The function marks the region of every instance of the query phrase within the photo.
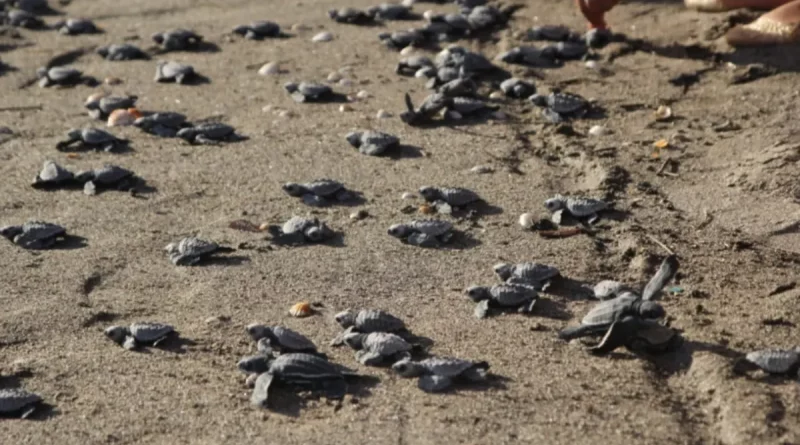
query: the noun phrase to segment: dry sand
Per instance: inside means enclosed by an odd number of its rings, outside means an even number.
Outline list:
[[[377,109],[401,112],[405,90],[419,101],[426,93],[421,81],[393,74],[398,55],[377,43],[378,29],[334,24],[324,13],[334,6],[370,7],[372,1],[89,1],[78,0],[57,9],[96,20],[107,34],[74,37],[22,30],[22,40],[2,36],[2,60],[16,69],[0,78],[2,107],[41,105],[41,110],[0,112],[0,121],[19,136],[0,145],[0,223],[11,224],[34,218],[57,222],[87,240],[87,247],[34,253],[0,242],[0,372],[3,386],[21,385],[42,395],[53,407],[36,421],[1,421],[1,443],[128,443],[433,444],[800,443],[798,383],[778,378],[745,378],[731,372],[733,359],[754,348],[796,345],[800,288],[768,297],[776,286],[798,281],[800,266],[798,151],[796,140],[798,49],[763,49],[729,55],[684,93],[667,79],[713,66],[696,47],[632,53],[615,44],[600,52],[618,55],[605,78],[574,62],[554,71],[505,66],[515,75],[533,77],[543,91],[555,85],[595,99],[608,110],[607,120],[574,122],[575,136],[561,134],[526,103],[502,102],[509,122],[414,130],[396,119],[374,120]],[[235,361],[253,351],[242,327],[254,321],[284,324],[308,335],[338,362],[355,366],[351,351],[326,347],[337,330],[330,314],[347,307],[379,307],[403,317],[415,332],[436,340],[432,353],[487,360],[503,382],[489,389],[430,396],[384,370],[358,367],[381,381],[346,399],[341,409],[321,399],[273,413],[252,408]],[[125,79],[113,92],[138,94],[141,109],[180,111],[195,120],[218,114],[251,140],[220,147],[193,147],[126,128],[113,131],[133,141],[131,154],[84,153],[72,160],[53,148],[68,128],[90,124],[81,106],[90,88],[18,88],[35,70],[58,52],[138,36],[143,47],[151,33],[176,26],[191,27],[222,48],[219,53],[172,53],[167,58],[191,63],[212,82],[197,87],[153,83],[154,61],[111,63],[89,54],[73,64],[89,75]],[[674,327],[682,329],[687,343],[681,352],[648,361],[623,352],[599,359],[556,338],[555,331],[580,318],[593,303],[573,288],[548,296],[537,316],[506,315],[478,322],[461,290],[469,285],[495,283],[491,268],[495,262],[535,260],[558,266],[573,284],[615,278],[634,283],[644,282],[665,253],[649,235],[678,252],[683,267],[675,283],[684,293],[663,299]],[[401,194],[427,184],[450,184],[474,189],[503,212],[457,226],[475,238],[477,245],[453,250],[427,250],[404,245],[385,234],[388,225],[408,219]],[[282,182],[331,176],[364,193],[371,218],[353,223],[348,217],[353,208],[339,207],[313,212],[345,234],[342,247],[271,248],[262,235],[230,230],[228,222],[239,218],[275,223],[310,210],[280,190]],[[617,7],[608,19],[618,30],[665,48],[674,43],[730,51],[710,34],[734,14],[705,15],[685,10],[680,2],[634,1]],[[549,240],[521,230],[516,220],[523,211],[543,212],[542,200],[558,192],[603,195],[611,189],[630,217],[623,221],[602,221],[599,236]],[[78,170],[112,162],[133,170],[158,190],[139,199],[113,191],[90,198],[76,191],[42,192],[28,185],[46,158]],[[374,97],[353,104],[354,112],[339,113],[338,105],[295,104],[280,86],[287,80],[319,80],[347,65],[356,84],[342,92],[368,91]],[[154,319],[176,325],[186,342],[178,349],[135,354],[114,346],[101,334],[106,325]],[[539,22],[583,26],[570,1],[529,1],[509,27],[486,42],[462,42],[490,56],[518,44],[515,34]],[[192,233],[237,247],[241,261],[190,268],[171,267],[162,246]],[[342,140],[347,131],[360,128],[384,129],[423,149],[426,156],[386,159],[361,156]],[[301,21],[313,27],[288,39],[254,42],[224,37],[233,26],[256,19],[271,19],[286,27]],[[779,69],[777,76],[731,86],[725,61],[766,63]],[[300,299],[324,303],[324,314],[302,320],[288,317],[287,308]],[[268,61],[279,61],[288,72],[275,78],[256,75],[257,66]],[[677,118],[667,123],[653,123],[653,111],[660,103],[670,104]],[[311,37],[324,28],[336,34],[332,43],[311,43]],[[652,160],[653,141],[665,137],[674,143]],[[479,163],[494,166],[496,173],[483,175],[465,173]],[[267,104],[296,113],[288,119],[261,110]],[[675,160],[674,175],[655,174],[666,158]],[[600,123],[613,133],[589,138],[588,128]],[[453,10],[453,6],[420,4],[415,9]],[[733,131],[714,131],[728,121],[736,125]],[[397,21],[388,27],[399,30],[414,25]]]

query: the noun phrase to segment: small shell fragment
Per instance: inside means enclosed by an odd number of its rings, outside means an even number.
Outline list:
[[[356,96],[359,99],[366,99],[370,97],[370,95],[366,90],[362,90],[358,92]]]
[[[339,111],[342,112],[348,112],[353,111],[353,109],[350,105],[346,104],[342,104],[341,106],[340,104]]]
[[[492,167],[487,165],[477,165],[479,166],[472,167],[470,170],[471,173],[480,174],[484,174],[491,173],[494,171]]]
[[[363,220],[369,216],[369,214],[366,210],[362,209],[359,210],[350,214],[350,219],[355,221],[359,220]]]
[[[419,212],[427,215],[436,213],[436,209],[434,207],[427,204],[422,204],[418,209]]]
[[[606,127],[599,125],[595,125],[590,128],[588,132],[591,136],[602,136],[608,134],[608,131]]]
[[[660,105],[662,106],[659,106],[655,113],[655,119],[658,121],[663,121],[668,119],[672,117],[672,111],[670,107],[664,105]]]
[[[402,194],[401,198],[405,200],[409,200],[417,198],[416,197],[413,193],[407,192],[406,192]]]
[[[104,79],[104,83],[107,85],[113,86],[114,85],[118,85],[123,83],[123,80],[117,77],[108,77]]]
[[[407,46],[400,51],[400,55],[405,56],[411,55],[415,50],[416,49],[412,46]]]
[[[501,100],[505,97],[503,93],[499,91],[493,91],[489,96],[490,99],[495,100]]]
[[[312,38],[313,43],[314,42],[327,42],[333,40],[333,34],[329,32],[321,32],[317,34]]]
[[[654,143],[654,147],[657,149],[663,149],[668,147],[669,145],[669,141],[665,139],[660,139]]]
[[[270,225],[269,223],[263,223],[258,226],[258,230],[264,232],[262,231],[266,231],[269,229]]]
[[[134,108],[130,108],[128,109],[121,109],[113,110],[110,114],[107,121],[107,126],[111,127],[114,126],[127,126],[132,125],[138,118],[143,116]]]
[[[343,78],[339,80],[338,83],[341,86],[348,87],[353,85],[353,81],[347,78]]]
[[[264,76],[271,75],[275,75],[280,73],[280,69],[279,65],[275,62],[269,62],[264,65],[258,70],[258,74]]]
[[[292,306],[289,310],[289,314],[295,317],[299,318],[306,317],[313,314],[313,310],[308,302],[299,302]]]
[[[384,119],[391,118],[392,116],[392,114],[385,110],[381,109],[377,111],[376,117],[379,119]]]
[[[338,72],[332,72],[327,76],[327,80],[330,82],[337,82],[341,80],[342,79],[342,75]]]
[[[528,229],[532,228],[534,224],[535,218],[531,213],[524,213],[520,215],[519,219],[519,223],[523,228]]]

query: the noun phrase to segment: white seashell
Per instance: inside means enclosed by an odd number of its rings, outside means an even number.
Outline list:
[[[317,34],[312,38],[313,43],[314,42],[327,42],[333,40],[334,37],[332,33],[328,32],[322,32]]]
[[[273,106],[271,105],[264,105],[266,106],[262,107],[262,112],[268,112],[273,111]]]
[[[353,85],[353,81],[347,78],[343,78],[339,80],[338,84],[341,86],[343,86],[348,87]]]
[[[258,74],[263,76],[270,75],[275,75],[280,73],[280,66],[275,62],[271,62],[264,65],[258,70]]]
[[[296,31],[303,31],[311,29],[310,27],[304,24],[300,23],[296,23],[291,26],[291,30]]]
[[[294,112],[293,114],[290,110],[283,110],[278,113],[278,116],[282,118],[289,118],[294,116]]]
[[[400,55],[405,56],[411,55],[411,54],[415,52],[415,48],[411,46],[407,46],[400,51]]]
[[[599,125],[595,125],[590,128],[588,132],[591,136],[602,136],[608,134],[608,131],[606,127]]]
[[[479,165],[470,169],[471,174],[472,173],[479,174],[484,174],[491,173],[495,170],[490,166],[486,165]]]
[[[356,95],[357,98],[360,99],[366,99],[370,97],[370,94],[365,90],[360,90]]]
[[[353,109],[350,105],[346,104],[342,104],[344,105],[340,105],[339,110],[341,112],[348,112],[353,111]]]
[[[416,3],[418,1],[416,0],[404,0],[400,3],[404,6],[410,7]]]
[[[409,200],[417,198],[416,197],[413,193],[407,192],[406,192],[402,194],[401,198],[405,200]]]
[[[533,227],[535,221],[535,217],[530,213],[522,213],[519,218],[519,225],[526,229],[529,229]]]
[[[501,100],[504,98],[504,94],[502,92],[498,91],[493,91],[489,96],[490,99],[495,100]]]
[[[586,68],[594,70],[598,68],[598,64],[597,62],[593,60],[590,60],[585,63]]]
[[[379,110],[378,111],[376,117],[379,119],[384,119],[391,118],[392,116],[392,114],[385,110],[381,109]]]
[[[666,120],[672,117],[672,112],[671,108],[667,106],[663,105],[659,106],[655,113],[655,119],[659,121]]]
[[[330,82],[337,82],[342,79],[342,75],[340,73],[336,72],[332,72],[327,76],[327,80]]]

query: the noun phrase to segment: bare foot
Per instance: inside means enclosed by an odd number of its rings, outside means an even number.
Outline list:
[[[688,8],[704,12],[719,12],[745,8],[759,10],[770,10],[790,2],[792,0],[684,0],[685,6]]]
[[[745,46],[764,46],[795,43],[800,42],[800,0],[795,0],[777,8],[762,16],[750,24],[737,26],[728,31],[725,37],[728,43],[732,46],[740,47]]]

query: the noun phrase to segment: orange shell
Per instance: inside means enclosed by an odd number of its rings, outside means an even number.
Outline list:
[[[143,116],[139,110],[135,108],[128,108],[127,111],[137,119],[143,117]]]
[[[313,312],[313,310],[308,302],[301,302],[292,306],[289,311],[290,315],[297,317],[305,317],[311,315]]]
[[[667,148],[669,145],[669,141],[665,139],[660,139],[654,143],[654,147],[658,149],[660,149]]]
[[[108,127],[115,126],[123,126],[132,125],[136,119],[134,115],[127,110],[122,109],[118,109],[111,112],[108,118],[107,123]]]
[[[426,204],[422,204],[418,209],[420,213],[425,214],[432,214],[436,212],[434,207]]]

